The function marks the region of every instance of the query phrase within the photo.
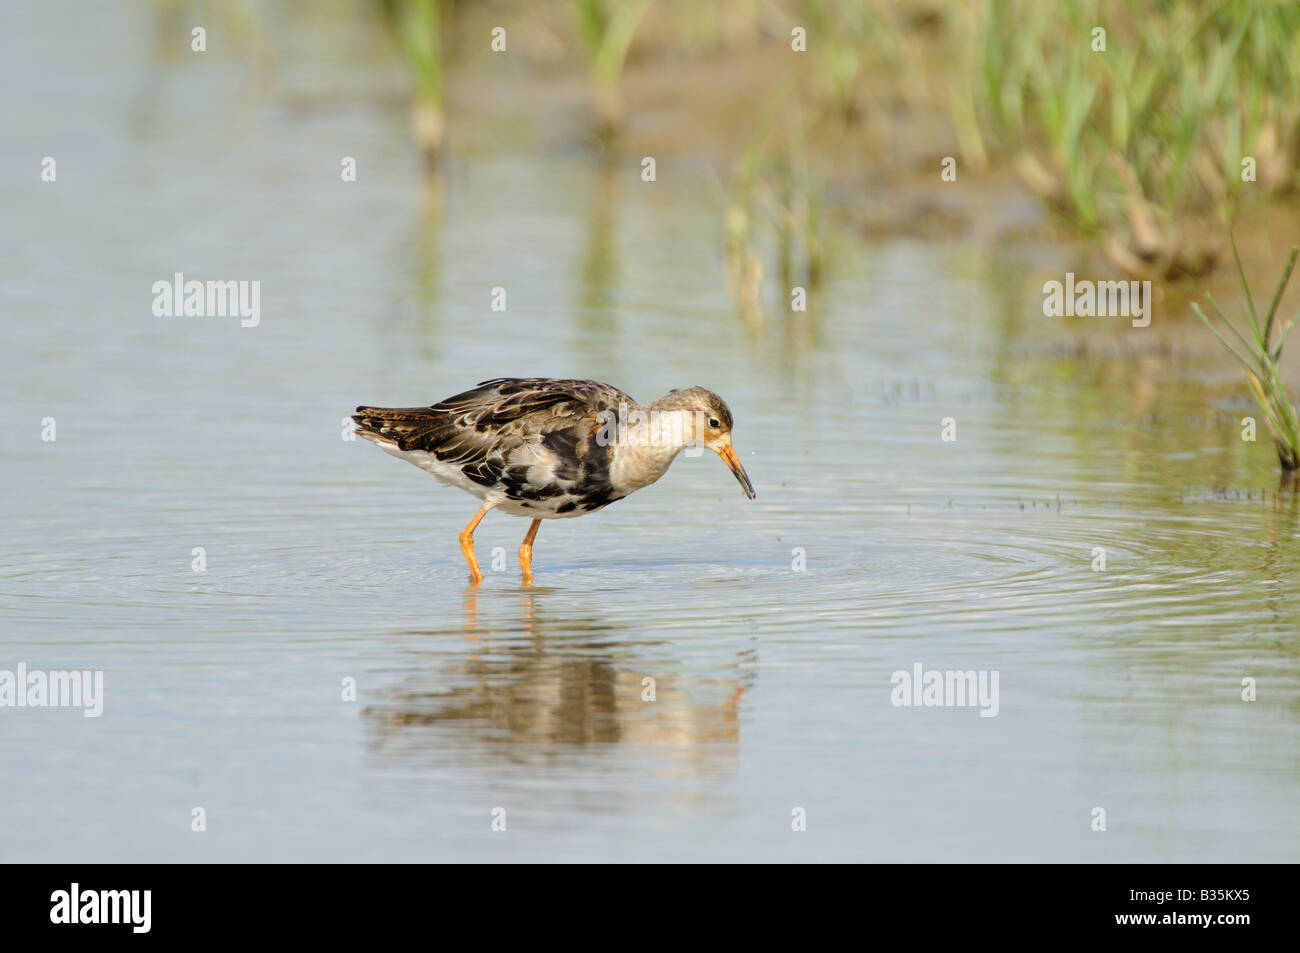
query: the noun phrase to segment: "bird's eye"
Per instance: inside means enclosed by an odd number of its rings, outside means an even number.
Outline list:
[[[710,417],[707,422],[709,427],[716,429],[720,427],[720,421],[714,417]]]

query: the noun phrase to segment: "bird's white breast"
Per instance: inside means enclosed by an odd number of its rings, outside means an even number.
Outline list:
[[[505,499],[504,494],[482,485],[466,477],[459,466],[441,461],[431,452],[416,450],[403,450],[391,443],[376,441],[377,445],[390,454],[408,462],[431,474],[442,483],[456,487],[485,501],[501,502]]]

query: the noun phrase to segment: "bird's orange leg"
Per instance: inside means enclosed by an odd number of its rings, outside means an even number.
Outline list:
[[[473,547],[473,532],[480,521],[492,507],[492,503],[485,503],[458,536],[462,551],[470,570],[472,581],[477,584],[482,581],[483,577],[477,562]]]
[[[541,519],[534,519],[526,536],[518,552],[525,585],[531,584],[533,576],[531,566],[532,545],[541,524]]]

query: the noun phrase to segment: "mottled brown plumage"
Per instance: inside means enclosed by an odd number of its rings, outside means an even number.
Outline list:
[[[460,538],[473,575],[481,579],[472,550],[472,530],[491,507],[535,520],[521,553],[526,578],[530,577],[531,540],[541,519],[572,517],[599,509],[658,479],[686,445],[708,446],[724,457],[751,499],[754,491],[730,444],[733,416],[722,398],[701,387],[676,390],[644,408],[619,389],[593,380],[519,379],[501,378],[483,382],[475,388],[427,407],[403,408],[358,407],[354,418],[358,433],[389,452],[478,497],[485,504]],[[654,425],[636,429],[642,416]]]

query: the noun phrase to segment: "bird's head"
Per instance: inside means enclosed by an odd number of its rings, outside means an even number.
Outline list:
[[[652,405],[651,410],[680,412],[682,420],[682,432],[686,446],[701,446],[716,452],[729,467],[749,499],[754,499],[756,495],[752,484],[738,458],[732,442],[733,415],[724,400],[718,395],[704,388],[696,386],[672,391]]]

